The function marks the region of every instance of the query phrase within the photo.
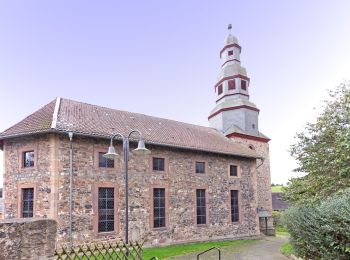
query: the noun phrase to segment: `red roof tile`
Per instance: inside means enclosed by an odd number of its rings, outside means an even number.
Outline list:
[[[55,107],[56,100],[53,100],[48,104],[43,107],[13,126],[0,133],[0,139],[7,137],[23,135],[27,135],[37,133],[48,131],[51,129],[51,125],[54,111]]]
[[[137,129],[141,132],[146,143],[203,151],[235,155],[246,157],[259,157],[256,153],[247,147],[235,143],[213,128],[206,127],[165,119],[124,111],[107,108],[66,99],[60,99],[57,117],[54,112],[55,100],[12,127],[6,130],[0,134],[0,140],[6,138],[20,135],[51,131],[67,132],[70,131],[77,134],[108,138],[114,133],[118,132],[125,135],[132,129]]]

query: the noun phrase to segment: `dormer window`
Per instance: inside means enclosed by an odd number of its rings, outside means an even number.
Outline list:
[[[246,90],[247,88],[247,82],[245,80],[241,80],[241,88],[242,90]]]
[[[218,95],[222,94],[223,90],[223,88],[222,84],[218,86]]]
[[[233,50],[229,50],[231,51],[228,51],[228,56],[232,56],[233,54]]]
[[[236,88],[235,84],[235,80],[231,80],[229,81],[228,82],[228,90],[234,90]]]

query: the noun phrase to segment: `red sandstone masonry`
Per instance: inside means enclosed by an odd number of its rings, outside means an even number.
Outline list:
[[[217,239],[228,239],[260,235],[256,209],[259,201],[264,200],[259,189],[258,178],[255,160],[221,155],[158,147],[147,145],[153,154],[145,157],[137,157],[132,154],[129,163],[129,199],[130,239],[144,239],[147,245],[178,243],[189,241],[201,241]],[[18,183],[37,183],[36,195],[36,215],[43,217],[54,217],[58,223],[58,243],[68,242],[69,210],[69,140],[67,135],[57,135],[52,134],[4,140],[4,148],[5,158],[8,158],[4,175],[5,187],[5,213],[7,218],[17,217],[18,211]],[[74,178],[73,201],[73,242],[78,243],[90,241],[124,237],[125,207],[125,182],[121,159],[115,160],[115,169],[104,169],[96,167],[96,151],[108,148],[108,140],[93,138],[85,138],[73,136],[73,174]],[[96,234],[96,198],[94,191],[99,183],[105,183],[117,187],[115,220],[117,225],[115,234]],[[152,195],[149,190],[153,187],[166,187],[167,212],[166,210],[167,224],[166,229],[154,229],[149,225],[152,221]],[[195,220],[195,204],[194,195],[196,187],[205,187],[207,194],[207,225],[203,227],[197,227]],[[25,172],[19,171],[18,162],[18,152],[23,146],[38,146],[37,159],[37,167],[35,171]],[[228,205],[229,192],[233,189],[239,190],[240,198],[240,224],[228,222],[230,209]],[[152,156],[166,158],[166,173],[152,172]],[[206,162],[206,174],[194,174],[194,164],[196,160]],[[229,164],[239,165],[240,171],[240,178],[233,178],[228,176],[228,170]],[[121,143],[117,144],[117,151],[121,155]],[[131,144],[131,149],[135,148],[135,144]]]

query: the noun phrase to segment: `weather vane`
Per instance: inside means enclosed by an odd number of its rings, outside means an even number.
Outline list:
[[[233,24],[228,24],[228,29],[230,34],[231,33],[232,25]]]

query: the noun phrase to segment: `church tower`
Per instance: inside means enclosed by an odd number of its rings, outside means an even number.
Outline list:
[[[257,204],[260,226],[262,232],[266,232],[266,221],[268,218],[268,233],[273,233],[273,219],[271,218],[272,210],[271,186],[269,148],[269,138],[259,132],[259,110],[255,104],[250,101],[249,97],[250,81],[245,68],[241,66],[241,48],[236,37],[231,34],[232,25],[228,25],[229,33],[225,40],[223,48],[220,52],[221,68],[215,87],[215,91],[217,98],[215,107],[211,112],[208,118],[210,126],[221,132],[228,138],[235,142],[253,149],[263,159],[258,159],[256,171],[257,177],[256,190]]]
[[[221,66],[221,71],[218,76],[217,82],[215,85],[215,91],[217,98],[215,108],[212,110],[208,119],[211,127],[215,128],[226,135],[233,133],[237,133],[259,137],[259,127],[258,122],[259,110],[254,103],[249,100],[249,95],[250,81],[245,68],[241,64],[240,54],[242,49],[238,42],[237,38],[231,34],[232,25],[228,25],[229,33],[224,42],[224,46],[220,52]]]

